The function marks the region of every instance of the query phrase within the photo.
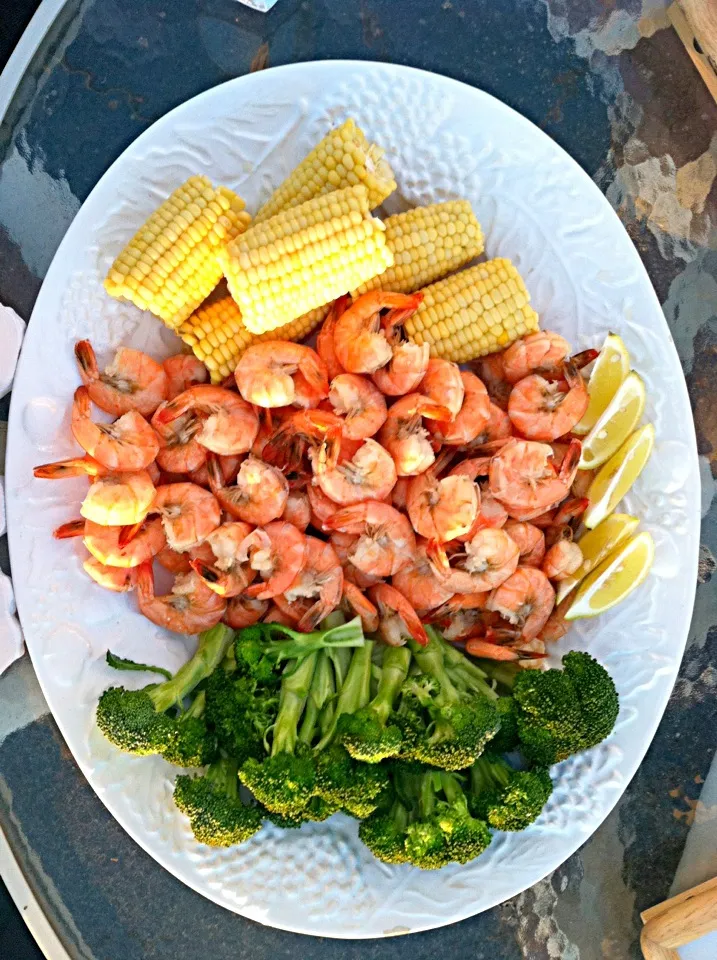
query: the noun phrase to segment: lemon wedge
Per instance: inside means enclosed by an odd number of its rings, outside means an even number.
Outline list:
[[[616,513],[609,516],[594,529],[586,532],[577,542],[583,554],[583,562],[575,573],[558,584],[556,601],[558,604],[590,573],[611,554],[617,546],[634,533],[639,522],[637,517],[621,513]]]
[[[646,396],[644,382],[633,370],[621,384],[603,412],[599,417],[583,442],[579,469],[593,469],[601,465],[612,456],[636,427],[644,410]]]
[[[643,531],[621,545],[591,573],[584,580],[578,590],[573,603],[565,616],[566,621],[596,616],[608,610],[623,600],[646,579],[654,558],[654,542],[648,531]]]
[[[630,370],[630,359],[628,351],[623,341],[618,335],[610,334],[605,339],[599,355],[595,361],[588,384],[589,404],[585,414],[578,424],[573,428],[573,432],[579,435],[588,433],[609,404],[621,383],[625,380]]]
[[[606,517],[610,514],[632,486],[646,464],[653,447],[655,433],[653,424],[647,424],[634,432],[608,461],[600,467],[589,488],[587,494],[590,504],[583,518],[583,522],[588,529],[594,529]]]

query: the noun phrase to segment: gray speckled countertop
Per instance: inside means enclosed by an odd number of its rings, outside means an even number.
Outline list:
[[[27,656],[0,679],[0,823],[31,887],[71,957],[98,960],[162,960],[179,957],[324,958],[433,958],[438,952],[488,960],[589,960],[638,958],[639,911],[668,895],[692,822],[715,814],[699,798],[717,746],[717,594],[711,581],[717,548],[717,512],[712,505],[717,467],[717,405],[714,400],[717,365],[717,108],[666,20],[662,0],[281,0],[269,15],[255,12],[229,0],[69,0],[27,70],[0,130],[0,299],[27,318],[58,243],[79,206],[111,162],[149,123],[192,95],[259,65],[268,50],[268,64],[341,57],[396,61],[444,73],[489,91],[530,118],[570,152],[608,196],[638,249],[661,300],[682,360],[695,414],[703,480],[702,554],[695,612],[681,674],[656,738],[618,806],[588,843],[552,875],[504,905],[444,930],[381,941],[341,942],[306,938],[257,926],[216,906],[180,884],[133,843],[100,803],[76,767],[42,699]],[[0,564],[7,571],[7,550],[0,543]],[[7,401],[0,401],[0,421],[7,418]]]

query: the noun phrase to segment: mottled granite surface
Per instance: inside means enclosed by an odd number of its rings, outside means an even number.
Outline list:
[[[69,0],[20,86],[0,135],[0,298],[28,319],[43,276],[70,220],[105,169],[147,125],[180,102],[215,84],[263,66],[313,59],[348,57],[406,63],[455,77],[494,94],[530,118],[570,152],[607,195],[636,245],[658,292],[683,363],[695,414],[703,480],[703,523],[700,580],[685,660],[666,714],[646,758],[616,809],[587,844],[551,876],[501,907],[439,931],[382,941],[341,942],[306,938],[261,927],[217,908],[176,881],[133,843],[102,806],[80,774],[44,704],[26,657],[0,681],[0,820],[27,877],[72,957],[102,960],[162,960],[175,957],[250,958],[300,957],[433,958],[438,951],[484,960],[638,958],[639,910],[667,896],[692,822],[717,813],[700,804],[700,791],[717,747],[717,594],[714,588],[717,512],[712,506],[717,470],[717,229],[717,109],[665,17],[662,0],[283,0],[266,16],[227,0]],[[0,543],[0,563],[6,568],[8,555]],[[7,418],[7,402],[0,402],[0,419]]]

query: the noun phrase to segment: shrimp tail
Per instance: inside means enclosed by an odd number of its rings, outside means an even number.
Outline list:
[[[81,340],[76,343],[74,350],[75,355],[81,374],[89,380],[98,380],[100,375],[95,353],[93,348],[88,340]]]
[[[140,531],[143,525],[144,521],[140,521],[140,522],[122,527],[118,536],[118,544],[120,548],[122,548],[128,545]]]
[[[56,539],[66,539],[79,537],[84,535],[85,525],[85,520],[79,519],[64,523],[53,531],[53,537]]]
[[[190,566],[207,585],[215,592],[221,596],[223,596],[226,589],[227,578],[226,574],[213,565],[198,558],[190,559]]]
[[[443,545],[437,540],[431,539],[426,545],[426,554],[430,562],[432,568],[436,576],[442,579],[446,579],[450,576],[451,570],[449,560]]]
[[[569,486],[577,469],[582,450],[582,442],[576,439],[572,439],[569,445],[561,464],[559,472],[559,479]]]
[[[104,468],[90,456],[71,458],[65,460],[39,465],[33,469],[33,474],[36,478],[47,479],[61,479],[80,476],[97,476],[104,472]]]

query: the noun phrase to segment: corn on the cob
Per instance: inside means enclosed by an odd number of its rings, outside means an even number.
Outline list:
[[[348,119],[338,128],[329,132],[278,188],[256,214],[255,223],[265,220],[282,211],[320,195],[352,185],[363,184],[368,189],[369,209],[376,209],[397,187],[390,165],[383,157],[383,152],[377,145],[369,143],[365,135],[352,119]]]
[[[283,326],[263,334],[253,334],[245,326],[239,309],[227,292],[204,303],[177,331],[184,342],[191,346],[196,357],[205,364],[209,371],[212,382],[219,383],[234,372],[240,356],[250,345],[265,340],[303,340],[325,319],[329,309],[328,305],[315,309]]]
[[[394,265],[356,290],[354,296],[375,289],[380,289],[402,293],[411,293],[459,269],[483,252],[484,246],[483,233],[468,200],[456,200],[417,208],[389,217],[385,220],[386,242],[394,257]]]
[[[225,187],[214,187],[206,176],[192,176],[175,191],[148,219],[112,264],[104,284],[108,293],[115,297],[126,299],[158,316],[169,328],[177,328],[201,304],[221,279],[222,271],[217,259],[218,250],[245,230],[251,219],[241,198]]]
[[[538,315],[529,304],[530,296],[520,275],[510,260],[501,258],[488,261],[460,272],[425,288],[423,301],[417,311],[405,322],[405,330],[411,340],[420,344],[429,343],[431,355],[457,362],[464,362],[503,349],[519,338],[538,329]]]
[[[314,198],[253,226],[219,253],[230,292],[240,309],[245,326],[253,333],[263,333],[286,324],[303,314],[330,301],[382,272],[393,264],[393,258],[386,245],[383,224],[369,214],[368,190],[360,184]]]

